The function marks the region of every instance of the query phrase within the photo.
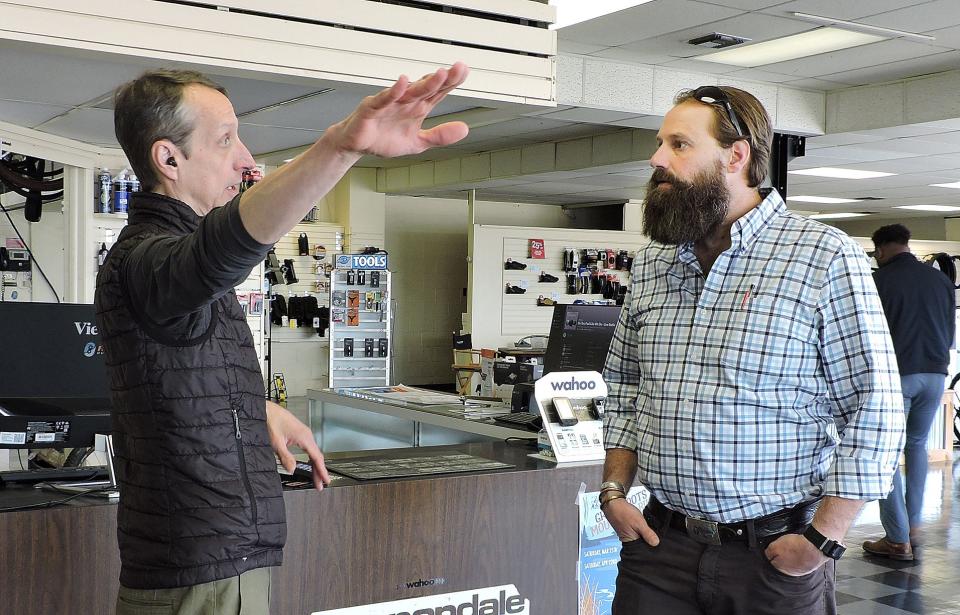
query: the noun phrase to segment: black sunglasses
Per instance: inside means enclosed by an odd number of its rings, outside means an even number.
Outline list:
[[[692,92],[691,96],[697,100],[706,104],[717,105],[724,109],[739,138],[746,139],[750,138],[749,133],[743,129],[736,113],[727,95],[721,88],[714,86],[702,86]]]

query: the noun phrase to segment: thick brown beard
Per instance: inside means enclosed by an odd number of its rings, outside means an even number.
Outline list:
[[[714,168],[701,171],[688,182],[680,180],[664,169],[656,168],[648,184],[643,215],[642,232],[656,242],[671,245],[680,245],[701,240],[716,231],[728,213],[730,196],[724,179],[722,163],[718,161]],[[665,181],[671,184],[670,188],[661,190],[656,185]]]

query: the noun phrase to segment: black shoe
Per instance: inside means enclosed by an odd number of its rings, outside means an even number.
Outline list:
[[[522,294],[526,293],[526,289],[515,285],[507,284],[505,294]]]
[[[539,282],[544,283],[553,283],[559,281],[559,278],[550,274],[543,272],[542,271],[539,277]]]
[[[526,269],[527,265],[518,261],[514,261],[508,258],[504,266],[504,270],[522,270]]]

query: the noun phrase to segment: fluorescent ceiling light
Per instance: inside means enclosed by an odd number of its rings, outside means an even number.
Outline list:
[[[753,67],[795,59],[863,45],[883,40],[885,37],[835,28],[825,27],[798,34],[762,42],[737,47],[693,57],[692,59],[744,67]]]
[[[578,23],[644,4],[652,0],[592,0],[588,2],[584,0],[550,0],[549,4],[557,8],[557,22],[550,26],[550,29],[558,29]]]
[[[860,201],[857,199],[815,196],[788,196],[787,201],[806,202],[810,203],[833,204],[838,204],[856,202]]]
[[[818,220],[843,219],[861,217],[869,215],[865,213],[843,212],[838,212],[834,213],[826,213],[811,215],[809,218]]]
[[[960,189],[960,182],[954,182],[952,183],[930,184],[931,187],[939,187],[956,189]]]
[[[850,169],[827,167],[818,167],[816,168],[788,171],[789,174],[845,179],[868,179],[896,175],[893,173]]]
[[[960,211],[960,207],[955,206],[933,205],[910,205],[906,206],[896,206],[895,208],[920,211],[939,212],[947,212]]]

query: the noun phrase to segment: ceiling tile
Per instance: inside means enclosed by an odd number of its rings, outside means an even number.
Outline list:
[[[937,29],[926,33],[936,37],[935,44],[940,47],[944,47],[956,49],[960,49],[960,26],[952,26],[952,27]]]
[[[30,102],[7,100],[0,99],[0,121],[8,122],[20,126],[31,128],[45,121],[69,111],[72,107],[59,106]]]
[[[790,12],[801,12],[840,19],[853,20],[885,12],[925,3],[930,0],[796,0],[765,9],[763,12],[776,15],[784,15]]]
[[[909,6],[859,20],[863,23],[901,30],[909,32],[920,33],[951,26],[960,25],[960,4],[955,0],[935,0],[925,4],[919,8]]]
[[[558,35],[557,45],[559,53],[565,53],[583,55],[587,55],[607,49],[609,45],[599,44],[590,44],[580,43],[566,39]]]
[[[839,81],[856,85],[864,85],[928,74],[955,69],[960,63],[960,51],[943,51],[938,53],[899,61],[890,62],[869,67],[823,75],[827,79]]]
[[[715,51],[709,48],[690,45],[688,40],[715,32],[745,37],[757,42],[794,34],[812,29],[811,24],[760,13],[742,13],[730,18],[707,22],[697,19],[692,27],[687,23],[683,28],[666,34],[644,38],[619,46],[617,50],[636,53],[638,58],[649,55],[678,59],[689,58]],[[702,62],[697,65],[705,67],[712,63]],[[621,55],[621,59],[639,60]],[[658,59],[657,63],[662,64],[666,59]],[[707,72],[707,67],[699,69]]]
[[[313,86],[292,85],[281,83],[267,83],[263,81],[223,75],[211,75],[213,80],[224,86],[228,91],[228,95],[234,107],[236,113],[240,114],[269,105],[286,101],[330,87],[337,87],[332,83]]]
[[[703,0],[703,1],[733,8],[752,11],[770,7],[783,2],[783,0]]]
[[[40,131],[101,146],[119,147],[114,130],[113,112],[109,110],[86,108],[77,108],[64,115],[55,118],[36,127]]]
[[[901,61],[944,52],[946,50],[919,43],[900,39],[879,42],[793,60],[765,65],[762,70],[799,77],[819,77]],[[838,75],[837,79],[844,81],[843,75]]]
[[[676,59],[675,57],[666,55],[659,53],[636,51],[628,46],[621,46],[617,47],[610,47],[589,55],[593,57],[619,61],[627,61],[635,63],[650,65],[658,65]]]
[[[262,111],[241,117],[241,122],[255,125],[322,130],[346,116],[360,100],[364,96],[372,92],[372,89],[359,88],[343,84],[339,89],[298,102]]]
[[[539,117],[570,122],[584,122],[596,124],[602,124],[637,116],[636,112],[625,112],[613,111],[584,107],[570,109],[544,114]]]
[[[690,27],[692,19],[702,23],[708,23],[738,14],[742,11],[721,6],[688,0],[656,0],[558,30],[558,35],[567,40],[587,44],[615,46]]]
[[[847,88],[854,84],[843,83],[829,80],[813,78],[805,78],[783,82],[787,86],[805,89],[809,89],[823,91],[829,91]]]
[[[244,143],[255,156],[261,155],[276,151],[313,143],[322,135],[322,131],[299,129],[281,128],[273,126],[264,126],[242,122],[239,131],[240,136]]]
[[[4,98],[31,101],[64,106],[76,106],[110,93],[118,86],[136,77],[152,64],[147,60],[136,60],[126,63],[102,57],[93,60],[77,51],[53,51],[36,45],[0,43],[0,82]],[[158,66],[162,63],[157,60],[154,66]]]

